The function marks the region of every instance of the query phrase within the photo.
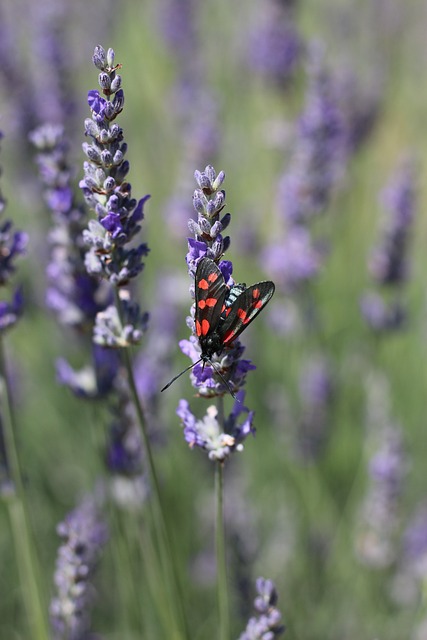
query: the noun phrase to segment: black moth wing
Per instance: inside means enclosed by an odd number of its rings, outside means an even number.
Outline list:
[[[226,316],[220,326],[219,331],[222,342],[225,345],[229,344],[237,338],[265,307],[273,295],[276,287],[272,281],[264,281],[255,284],[245,289],[232,303],[230,307],[226,309]]]
[[[205,337],[216,330],[222,313],[225,307],[225,300],[228,292],[228,288],[224,280],[222,273],[214,261],[205,257],[200,260],[197,266],[195,281],[195,318],[196,334],[199,338]]]

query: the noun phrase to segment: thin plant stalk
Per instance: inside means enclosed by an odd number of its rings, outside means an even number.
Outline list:
[[[217,568],[217,599],[219,623],[219,640],[230,640],[230,623],[227,569],[225,535],[224,510],[224,462],[217,462],[215,469],[216,518],[215,529],[216,562]],[[223,397],[218,397],[218,420],[220,424],[224,425],[224,414]]]
[[[189,634],[183,601],[182,591],[179,583],[178,572],[163,507],[159,482],[147,429],[143,407],[137,391],[129,349],[122,349],[123,359],[126,370],[131,396],[136,412],[147,460],[150,483],[153,493],[151,504],[153,516],[153,523],[157,539],[161,547],[159,551],[160,560],[165,578],[165,588],[170,591],[171,611],[175,610],[176,616],[180,626],[182,635],[175,636],[179,637],[190,638]],[[115,295],[119,316],[122,317],[122,310],[120,298],[116,288]]]
[[[0,375],[3,379],[2,398],[2,417],[6,456],[13,488],[7,499],[8,508],[15,548],[21,587],[23,591],[24,606],[27,612],[27,618],[31,633],[31,637],[37,640],[49,640],[49,635],[46,611],[41,595],[39,567],[36,558],[29,519],[25,502],[25,497],[15,435],[15,429],[11,401],[11,392],[7,372],[3,340],[0,335]]]

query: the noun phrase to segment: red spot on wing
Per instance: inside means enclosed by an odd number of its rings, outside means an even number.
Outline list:
[[[257,288],[253,290],[252,295],[255,300],[259,298],[260,296],[260,290]]]
[[[208,279],[209,282],[212,283],[216,281],[218,277],[218,274],[214,272],[213,272],[209,274]]]
[[[262,300],[258,300],[254,305],[254,308],[259,309],[261,309],[263,305],[263,304]]]
[[[210,329],[210,324],[208,320],[207,319],[203,319],[201,325],[201,335],[206,336]],[[198,333],[197,335],[199,335]]]
[[[200,309],[204,309],[206,306],[209,307],[213,307],[216,305],[217,301],[217,299],[213,298],[207,298],[206,300],[202,300],[204,299],[198,301],[198,306]]]
[[[235,331],[230,329],[224,334],[223,341],[224,344],[232,341],[235,335]]]
[[[240,307],[237,311],[237,316],[244,322],[245,322],[247,314],[245,310],[241,308]]]
[[[199,338],[201,336],[202,332],[202,330],[200,322],[197,319],[195,324],[196,326],[196,334]]]
[[[209,285],[206,279],[200,279],[198,283],[198,288],[206,290],[209,288]]]

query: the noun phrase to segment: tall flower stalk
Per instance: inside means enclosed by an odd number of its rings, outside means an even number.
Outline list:
[[[22,291],[16,288],[11,302],[1,299],[0,304],[0,420],[3,430],[4,452],[4,467],[9,476],[8,490],[3,492],[3,497],[7,502],[15,547],[28,624],[35,640],[48,640],[47,623],[45,609],[41,594],[40,576],[34,548],[34,542],[28,515],[21,468],[16,439],[16,426],[13,409],[12,396],[7,367],[4,340],[5,331],[13,327],[21,314],[23,305]],[[0,286],[4,289],[8,285],[15,270],[15,260],[25,253],[28,237],[24,232],[14,230],[11,220],[0,222]],[[4,212],[5,202],[0,191],[0,215]]]
[[[416,168],[413,159],[405,158],[397,168],[379,197],[385,213],[382,223],[382,234],[370,257],[369,268],[375,289],[365,293],[361,300],[361,308],[362,314],[368,326],[374,331],[381,334],[400,329],[406,320],[407,312],[403,297],[410,270],[410,259],[409,255],[412,230],[417,212],[417,185]]]
[[[180,341],[180,348],[195,364],[191,371],[191,380],[200,397],[217,398],[217,404],[208,407],[204,418],[198,420],[190,410],[188,401],[181,399],[177,411],[184,428],[184,437],[191,448],[198,447],[206,451],[210,460],[215,461],[216,527],[215,541],[217,568],[217,591],[219,640],[228,640],[230,636],[230,625],[225,526],[224,517],[224,463],[234,451],[242,451],[245,438],[253,432],[253,412],[244,407],[244,393],[243,389],[248,371],[255,369],[251,362],[242,358],[244,349],[238,338],[224,347],[219,354],[213,354],[210,362],[199,362],[202,353],[197,333],[195,318],[196,309],[193,303],[187,323],[193,332],[189,339]],[[215,261],[230,291],[225,306],[234,295],[239,295],[242,286],[235,283],[232,277],[233,263],[221,258],[230,245],[230,237],[222,235],[232,219],[230,213],[222,214],[225,204],[225,191],[221,189],[225,176],[224,172],[216,173],[212,166],[207,166],[203,172],[196,171],[195,176],[198,186],[193,195],[193,203],[198,220],[190,219],[188,228],[195,236],[188,238],[188,252],[186,257],[189,274],[191,278],[190,295],[195,298],[194,280],[199,262],[206,257]],[[234,405],[227,417],[224,410],[224,397],[230,390],[237,395]]]
[[[169,607],[168,614],[174,622],[168,624],[168,632],[171,637],[179,639],[187,636],[185,617],[175,561],[165,517],[158,477],[148,433],[145,411],[138,395],[129,348],[140,343],[148,321],[148,315],[141,312],[138,303],[134,300],[130,286],[132,282],[141,272],[144,266],[143,259],[149,252],[146,243],[133,244],[141,228],[144,206],[149,196],[137,200],[132,197],[131,186],[127,179],[130,166],[125,157],[127,149],[122,128],[115,121],[124,107],[124,93],[121,87],[122,78],[117,72],[121,65],[114,65],[114,50],[96,46],[92,60],[99,72],[98,78],[102,94],[97,90],[88,91],[88,100],[92,117],[85,120],[85,134],[92,141],[82,146],[88,160],[84,163],[84,177],[80,183],[87,204],[97,217],[89,221],[88,229],[82,233],[88,249],[85,259],[86,268],[89,274],[102,278],[109,283],[113,292],[114,303],[96,315],[93,339],[96,344],[103,347],[120,349],[127,376],[127,380],[144,446],[149,480],[152,492],[149,508],[158,552],[158,560]]]

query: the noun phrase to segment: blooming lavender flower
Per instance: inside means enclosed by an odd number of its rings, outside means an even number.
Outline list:
[[[0,221],[0,286],[6,287],[15,271],[15,260],[25,253],[28,241],[28,235],[24,232],[15,229],[11,220]],[[4,300],[0,300],[0,331],[3,331],[11,327],[15,324],[22,312],[23,304],[22,290],[18,287],[15,291],[11,303]],[[0,190],[0,217],[3,214],[6,203]],[[0,131],[0,142],[3,136]]]
[[[57,559],[54,579],[56,588],[56,594],[51,601],[50,610],[52,628],[55,640],[83,640],[88,637],[90,626],[90,611],[94,598],[94,590],[91,580],[99,559],[101,551],[107,540],[107,527],[101,518],[95,499],[90,495],[58,525],[58,533],[64,542],[59,549]]]
[[[88,102],[92,112],[92,118],[85,121],[85,134],[92,139],[92,143],[84,143],[83,149],[88,159],[84,164],[85,176],[80,184],[88,206],[96,212],[98,221],[91,221],[84,235],[85,240],[90,249],[87,265],[89,273],[107,278],[113,286],[126,285],[131,279],[137,276],[143,267],[142,258],[147,255],[148,248],[144,243],[135,248],[126,248],[129,243],[141,229],[140,223],[143,218],[143,207],[149,195],[137,201],[131,197],[131,185],[125,180],[131,166],[125,158],[127,146],[123,141],[123,130],[114,121],[123,109],[124,101],[124,93],[121,87],[121,76],[116,73],[120,65],[114,65],[114,51],[110,48],[107,53],[101,46],[96,46],[92,61],[99,70],[99,83],[105,98],[96,89],[88,92]]]
[[[376,568],[389,567],[396,559],[396,550],[395,541],[399,519],[399,510],[403,481],[406,471],[406,462],[400,429],[394,425],[381,429],[379,446],[372,457],[369,464],[369,484],[367,493],[364,500],[356,543],[356,548],[358,556],[362,562]]]
[[[177,411],[184,427],[184,436],[190,448],[197,447],[207,451],[210,460],[224,462],[233,451],[243,451],[243,442],[250,433],[254,434],[255,430],[252,425],[254,414],[243,405],[244,397],[244,391],[239,391],[232,411],[222,426],[218,416],[218,410],[214,405],[208,408],[205,417],[201,420],[197,420],[190,410],[187,400],[180,400]],[[238,421],[242,414],[246,416],[242,423]]]
[[[400,329],[403,325],[407,316],[405,304],[402,300],[402,290],[408,278],[408,247],[416,210],[416,197],[415,166],[412,160],[405,159],[398,168],[381,194],[381,200],[386,214],[383,220],[383,229],[381,237],[370,258],[369,269],[377,290],[365,293],[361,299],[361,312],[368,326],[378,332],[390,331]]]
[[[369,267],[374,281],[380,285],[386,285],[397,286],[402,284],[406,281],[408,273],[407,254],[410,235],[416,210],[416,203],[415,168],[413,162],[406,160],[399,167],[382,193],[381,198],[386,214],[382,237],[378,245],[372,254]]]
[[[282,617],[280,612],[276,607],[278,598],[276,589],[272,580],[261,578],[256,579],[256,589],[258,594],[254,601],[254,606],[255,610],[259,616],[250,618],[244,632],[239,636],[239,640],[272,640],[282,634],[286,630],[281,621]]]
[[[124,93],[121,87],[121,76],[116,72],[121,65],[114,65],[114,51],[109,48],[107,52],[100,46],[96,46],[92,61],[100,72],[98,78],[104,97],[96,90],[88,91],[88,102],[92,112],[92,118],[85,121],[85,134],[93,140],[82,147],[88,159],[84,164],[85,177],[80,183],[87,204],[97,214],[97,220],[89,220],[89,229],[83,230],[83,238],[89,249],[84,260],[89,274],[108,280],[112,288],[122,288],[120,295],[121,311],[112,306],[97,314],[95,336],[96,343],[111,347],[124,347],[139,341],[146,324],[146,316],[140,313],[139,306],[130,299],[130,294],[123,288],[143,270],[143,259],[149,251],[145,242],[135,246],[131,244],[141,229],[144,205],[149,196],[145,196],[138,201],[131,196],[131,185],[126,179],[130,166],[125,157],[127,145],[123,140],[123,129],[114,121],[123,109]]]
[[[32,104],[38,122],[62,123],[65,117],[68,122],[75,111],[75,104],[73,100],[74,92],[71,87],[73,50],[65,35],[67,22],[72,19],[72,5],[63,0],[46,0],[42,3],[31,3],[30,7],[31,35],[29,39],[31,61],[43,61],[42,65],[37,63],[31,66],[31,82],[33,90]],[[49,100],[45,99],[49,94]]]
[[[354,154],[369,137],[377,123],[381,108],[383,83],[381,77],[376,76],[374,81],[369,84],[363,84],[353,70],[347,68],[342,71],[336,79],[338,101],[344,123],[345,145],[348,155]]]
[[[105,308],[110,301],[111,295],[106,283],[88,274],[84,265],[85,251],[82,234],[87,222],[87,213],[76,201],[72,189],[73,171],[68,160],[68,146],[63,127],[59,125],[46,124],[39,127],[30,134],[30,139],[37,150],[36,160],[43,185],[46,205],[51,213],[54,226],[50,232],[49,239],[51,254],[47,270],[48,286],[46,297],[47,304],[56,314],[61,323],[82,330],[92,326],[97,313]]]
[[[404,326],[407,318],[406,310],[402,303],[398,300],[386,301],[379,293],[373,292],[367,292],[362,297],[360,301],[360,309],[363,317],[368,327],[376,332],[381,333],[398,330]]]
[[[195,191],[193,197],[193,205],[198,214],[197,222],[190,218],[189,225],[190,231],[194,234],[195,238],[188,238],[188,252],[186,258],[189,274],[192,279],[190,293],[194,299],[194,279],[199,260],[205,256],[217,262],[226,284],[231,289],[235,284],[232,278],[232,262],[220,259],[231,243],[228,236],[223,237],[222,233],[229,225],[231,218],[230,213],[220,216],[225,204],[225,191],[219,189],[226,177],[223,171],[217,175],[212,166],[207,166],[204,172],[195,171],[195,176],[199,186]],[[230,345],[225,347],[221,353],[212,356],[213,367],[200,363],[192,369],[191,376],[193,385],[198,391],[199,395],[210,397],[227,393],[230,389],[235,392],[244,385],[247,371],[256,368],[249,361],[242,358],[244,349],[239,340],[234,340]],[[183,353],[191,358],[194,363],[201,358],[201,349],[195,330],[194,304],[187,322],[193,333],[189,340],[182,340],[179,345]]]
[[[195,15],[198,5],[194,0],[162,0],[158,3],[159,15],[159,21],[162,34],[167,44],[175,56],[179,56],[183,60],[191,57],[195,49],[197,37],[197,28],[195,19]]]
[[[280,86],[285,87],[293,77],[300,60],[302,52],[302,42],[297,30],[293,16],[289,8],[276,0],[271,0],[263,5],[262,11],[257,25],[249,35],[248,42],[248,61],[251,69],[262,77]]]
[[[279,184],[278,207],[285,220],[292,224],[305,222],[324,210],[329,202],[332,191],[341,175],[345,145],[344,124],[338,103],[333,79],[325,66],[322,54],[317,46],[311,50],[309,69],[309,82],[304,110],[299,121],[294,156],[290,168],[283,176]]]

